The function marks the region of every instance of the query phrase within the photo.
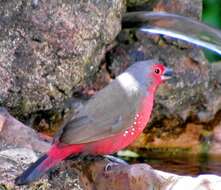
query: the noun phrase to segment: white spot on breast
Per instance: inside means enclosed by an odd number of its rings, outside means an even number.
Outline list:
[[[131,135],[134,135],[134,132],[131,132]]]
[[[135,131],[135,128],[132,128],[132,131]]]

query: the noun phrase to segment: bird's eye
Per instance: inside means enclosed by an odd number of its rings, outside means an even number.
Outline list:
[[[158,68],[156,68],[155,71],[156,74],[160,74],[160,69]]]

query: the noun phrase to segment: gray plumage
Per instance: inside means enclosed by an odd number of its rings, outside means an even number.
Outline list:
[[[80,109],[78,114],[67,123],[62,130],[59,140],[61,143],[70,144],[78,144],[91,142],[106,138],[119,133],[128,128],[132,125],[135,116],[139,108],[142,99],[146,96],[148,85],[152,84],[151,83],[151,79],[147,77],[149,72],[151,71],[150,67],[157,61],[155,60],[149,60],[135,63],[131,66],[108,85],[97,93],[97,94],[88,101],[85,106]]]

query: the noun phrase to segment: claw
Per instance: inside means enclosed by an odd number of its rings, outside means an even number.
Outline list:
[[[107,172],[111,171],[113,167],[119,165],[116,163],[109,163],[105,166],[104,171]]]

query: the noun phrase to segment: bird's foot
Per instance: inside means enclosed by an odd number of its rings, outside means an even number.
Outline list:
[[[122,164],[127,165],[129,164],[125,161],[117,157],[110,155],[105,155],[104,157],[110,161],[116,164]]]
[[[104,172],[108,172],[108,171],[112,170],[113,167],[121,165],[127,165],[129,164],[125,161],[119,158],[115,157],[111,155],[105,155],[104,158],[111,162],[107,164],[104,168]]]
[[[120,164],[111,162],[107,164],[104,168],[104,172],[106,172],[111,171],[114,166],[118,166]]]

